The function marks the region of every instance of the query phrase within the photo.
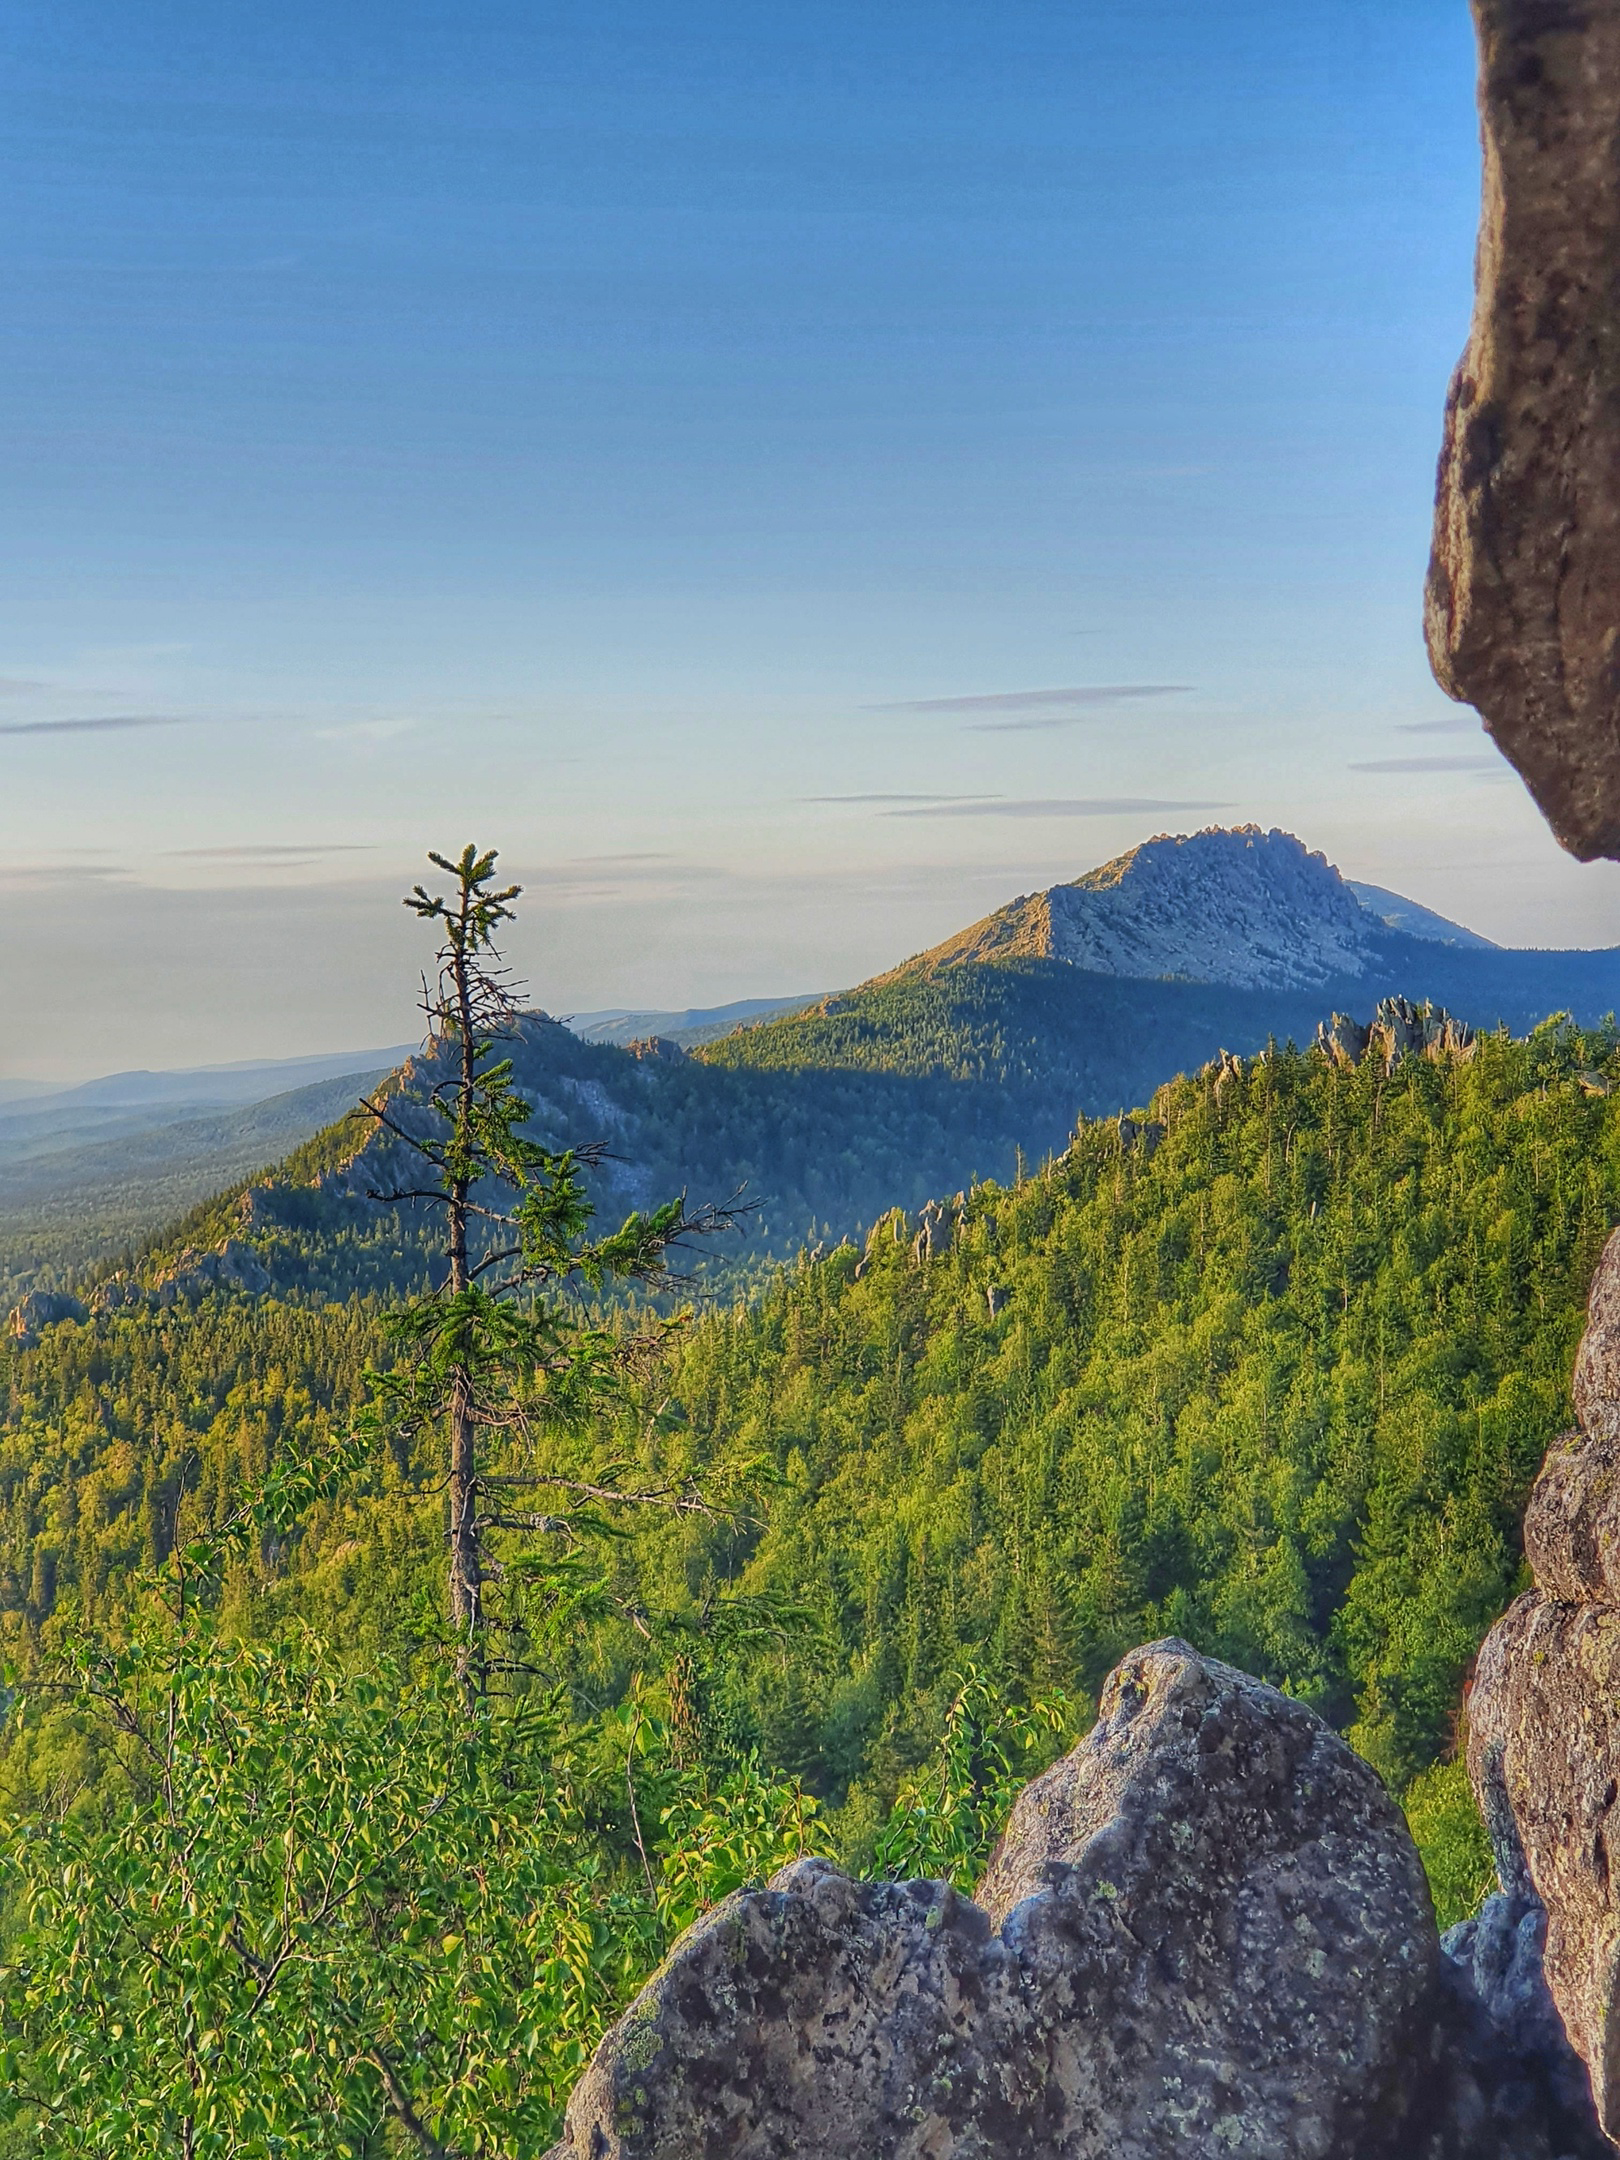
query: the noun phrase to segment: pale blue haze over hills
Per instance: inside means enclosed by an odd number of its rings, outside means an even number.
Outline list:
[[[892,8],[286,6],[265,12],[56,1],[15,10],[4,111],[0,422],[7,500],[0,605],[0,869],[10,920],[0,995],[29,1021],[0,1064],[13,1077],[304,1053],[409,1034],[417,946],[396,899],[427,845],[494,839],[532,888],[517,955],[550,1010],[704,1006],[862,975],[1155,832],[1250,818],[1295,829],[1345,869],[1509,944],[1620,942],[1617,874],[1564,862],[1487,743],[1427,682],[1417,616],[1441,395],[1465,329],[1477,177],[1468,22],[1459,0]]]

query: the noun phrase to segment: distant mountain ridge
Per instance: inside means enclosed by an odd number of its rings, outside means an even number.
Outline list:
[[[1017,899],[950,939],[851,990],[783,1010],[743,1011],[732,1031],[708,1040],[727,1012],[595,1015],[620,1041],[589,1041],[541,1013],[524,1017],[513,1049],[517,1082],[534,1107],[533,1134],[555,1148],[605,1140],[611,1153],[596,1184],[604,1216],[680,1191],[722,1200],[742,1185],[759,1205],[748,1243],[756,1257],[777,1256],[983,1177],[1000,1179],[1066,1144],[1077,1119],[1132,1110],[1175,1075],[1288,1040],[1305,1047],[1336,1011],[1364,1025],[1385,997],[1433,1001],[1478,1031],[1504,1024],[1520,1035],[1562,1008],[1590,1028],[1620,1006],[1620,951],[1532,952],[1501,948],[1379,887],[1360,892],[1293,835],[1250,827],[1152,839],[1071,883]],[[333,1177],[358,1144],[353,1129],[328,1128],[262,1190],[187,1235],[216,1240],[244,1221],[283,1284],[317,1297],[386,1286],[421,1261],[364,1200],[367,1175]],[[91,1213],[94,1184],[36,1128],[11,1177],[18,1226],[26,1208],[32,1251],[44,1261],[46,1226],[62,1213],[43,1188],[53,1176],[81,1222]],[[629,1031],[665,1034],[668,1020],[692,1021],[688,1052],[665,1040],[657,1055],[630,1055]],[[170,1193],[179,1170],[168,1144],[142,1134],[138,1146]],[[335,1110],[341,1082],[327,1096],[283,1097],[266,1111]],[[428,1062],[413,1059],[389,1083],[408,1096],[427,1086]],[[0,1175],[0,1283],[7,1273],[6,1177]],[[121,1242],[134,1227],[128,1187],[118,1193]],[[110,1148],[83,1166],[114,1185]],[[18,1139],[38,1111],[18,1105],[9,1122]],[[245,1134],[209,1132],[213,1149]]]
[[[1346,879],[1346,884],[1368,910],[1386,927],[1404,932],[1421,940],[1478,950],[1502,950],[1494,941],[1388,889],[1362,881]]]
[[[291,1058],[246,1060],[183,1068],[126,1070],[76,1083],[11,1083],[9,1093],[0,1094],[0,1117],[51,1118],[65,1126],[78,1111],[181,1110],[256,1104],[347,1075],[390,1069],[412,1054],[413,1044],[368,1049],[314,1053]]]
[[[1251,1055],[1271,1038],[1306,1045],[1334,1011],[1364,1020],[1390,996],[1439,1005],[1477,1031],[1503,1026],[1522,1034],[1559,1009],[1591,1028],[1620,1009],[1620,949],[1554,951],[1505,948],[1379,887],[1360,894],[1329,861],[1290,833],[1251,826],[1154,837],[1074,881],[1018,898],[939,945],[809,1009],[737,1032],[702,1052],[711,1061],[760,1067],[950,1073],[1027,1091],[1026,1110],[1047,1138],[1065,1100],[1085,1110],[1128,1106],[1176,1072],[1196,1068],[1224,1049]]]
[[[748,1025],[796,1011],[816,1002],[826,993],[807,993],[789,997],[762,997],[743,999],[719,1006],[676,1010],[616,1008],[605,1011],[565,1016],[564,1024],[584,1040],[624,1045],[656,1036],[688,1048],[713,1040],[740,1025]]]
[[[1184,980],[1249,990],[1309,989],[1372,971],[1397,913],[1413,926],[1396,933],[1489,950],[1489,942],[1393,894],[1369,887],[1386,911],[1368,902],[1321,853],[1310,851],[1291,833],[1251,825],[1154,837],[1074,881],[1017,899],[896,971],[1024,958],[1055,959],[1094,974],[1143,980]]]

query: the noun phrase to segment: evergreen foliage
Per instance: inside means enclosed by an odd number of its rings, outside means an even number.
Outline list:
[[[505,1630],[505,1651],[521,1650],[528,1631],[517,1599],[496,1620],[487,1607],[491,1584],[555,1583],[558,1573],[534,1541],[560,1548],[566,1572],[581,1540],[608,1527],[602,1511],[634,1503],[704,1513],[707,1504],[689,1489],[630,1490],[607,1469],[586,1480],[566,1477],[538,1460],[534,1440],[550,1426],[581,1424],[616,1398],[626,1370],[656,1351],[662,1339],[587,1324],[568,1291],[617,1283],[663,1287],[672,1251],[694,1238],[730,1228],[735,1211],[707,1208],[691,1214],[679,1197],[646,1214],[634,1212],[608,1237],[594,1237],[584,1173],[600,1161],[603,1149],[554,1151],[527,1136],[532,1107],[515,1085],[512,1060],[498,1053],[515,1031],[518,1010],[494,940],[521,888],[494,884],[497,855],[468,845],[455,862],[435,853],[429,860],[453,881],[449,899],[418,886],[404,904],[441,929],[438,987],[422,999],[443,1074],[428,1090],[428,1130],[379,1094],[360,1106],[400,1159],[406,1184],[370,1196],[383,1205],[424,1207],[441,1228],[435,1286],[388,1316],[385,1332],[397,1360],[369,1378],[369,1420],[380,1438],[422,1453],[423,1436],[444,1432],[449,1611],[460,1677],[473,1698],[486,1693],[491,1673],[490,1628]],[[538,1488],[550,1503],[544,1513],[520,1504]],[[502,1671],[529,1670],[508,1653],[493,1660]]]
[[[3,1731],[5,2016],[20,2099],[12,2150],[381,2154],[415,2147],[538,2154],[582,2051],[685,1920],[791,1852],[828,1844],[859,1865],[974,1877],[1014,1791],[1077,1733],[1102,1674],[1133,1643],[1173,1632],[1315,1702],[1405,1794],[1445,1919],[1477,1899],[1489,1865],[1454,1750],[1467,1661],[1519,1581],[1522,1500],[1565,1408],[1588,1280],[1620,1202],[1616,1037],[1557,1022],[1458,1054],[1346,1065],[1286,1048],[1172,1082],[1135,1119],[1085,1124],[1061,1156],[785,1269],[758,1300],[699,1318],[623,1369],[614,1397],[528,1438],[529,1465],[564,1492],[605,1494],[584,1541],[534,1578],[521,1672],[498,1699],[446,1686],[443,1443],[432,1419],[391,1419],[371,1443],[355,1419],[391,1349],[377,1304],[227,1295],[123,1307],[0,1350],[0,1628],[20,1696]],[[277,1955],[278,1868],[326,1882],[341,1821],[375,1784],[377,1840],[347,1895],[363,1926],[312,1926],[281,2025],[263,2022],[255,1969]],[[303,2045],[293,2028],[322,2036],[286,2087],[306,2143],[287,2146],[263,2065]],[[616,1510],[613,1489],[705,1494],[700,1510]],[[485,2021],[515,2082],[465,2081]],[[405,1857],[387,1830],[394,1803],[434,1825]],[[508,1959],[526,1972],[550,1943],[544,1982],[495,1995]],[[625,1341],[634,1315],[581,1312],[580,1325]],[[264,1839],[271,1817],[291,1822],[298,1858]],[[114,1925],[117,1896],[140,1903],[141,1930]]]
[[[679,1351],[672,1395],[685,1420],[681,1461],[705,1469],[763,1455],[783,1481],[763,1530],[747,1541],[697,1525],[626,1555],[626,1564],[811,1600],[822,1623],[816,1647],[749,1681],[746,1706],[768,1753],[834,1800],[876,1806],[939,1730],[953,1671],[969,1655],[1004,1689],[1088,1691],[1133,1643],[1173,1633],[1299,1694],[1344,1728],[1398,1789],[1451,1748],[1468,1659],[1518,1580],[1521,1505],[1548,1441],[1567,1420],[1567,1384],[1590,1274],[1620,1205],[1620,1131],[1598,1067],[1614,1072],[1612,1031],[1590,1038],[1560,1020],[1522,1041],[1488,1037],[1471,1057],[1344,1066],[1290,1049],[1179,1081],[1158,1094],[1149,1126],[1087,1125],[1066,1154],[1016,1185],[964,1194],[948,1249],[928,1254],[896,1216],[865,1241],[787,1272],[758,1307],[703,1321]]]
[[[1149,1635],[1174,1631],[1312,1699],[1401,1785],[1449,1747],[1467,1658],[1518,1577],[1518,1512],[1547,1441],[1562,1425],[1587,1280],[1620,1201],[1615,1106],[1580,1075],[1614,1070],[1613,1043],[1557,1023],[1522,1041],[1488,1037],[1472,1059],[1345,1067],[1293,1051],[1174,1083],[1153,1104],[1164,1137],[1124,1146],[1117,1123],[1087,1125],[1070,1151],[1017,1185],[973,1188],[949,1249],[921,1259],[898,1220],[782,1275],[760,1302],[696,1321],[664,1370],[646,1373],[611,1436],[554,1439],[556,1467],[585,1475],[606,1456],[731,1492],[763,1462],[778,1482],[747,1510],[756,1519],[638,1525],[615,1545],[619,1594],[694,1612],[717,1582],[814,1607],[816,1631],[729,1681],[724,1714],[831,1801],[880,1807],[941,1730],[949,1676],[971,1657],[1003,1685],[1091,1690],[1116,1654]],[[129,1308],[0,1356],[0,1627],[25,1661],[61,1616],[108,1612],[133,1567],[162,1558],[187,1507],[205,1513],[266,1464],[273,1445],[316,1446],[358,1402],[364,1361],[381,1347],[373,1309],[209,1298],[161,1312]],[[299,1542],[226,1588],[248,1631],[264,1612],[302,1611],[346,1640],[404,1651],[423,1639],[438,1532],[408,1448],[386,1449],[351,1492],[314,1510]],[[620,1686],[625,1672],[599,1644],[589,1689]]]

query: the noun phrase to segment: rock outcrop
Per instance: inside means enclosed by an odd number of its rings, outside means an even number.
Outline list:
[[[84,1302],[72,1294],[37,1290],[26,1293],[8,1316],[7,1331],[20,1348],[30,1347],[37,1343],[41,1329],[65,1320],[80,1321],[87,1315]]]
[[[171,1305],[181,1298],[199,1298],[212,1290],[234,1290],[261,1296],[272,1288],[272,1278],[255,1248],[241,1240],[226,1238],[213,1250],[184,1249],[152,1279],[152,1296],[159,1305]]]
[[[1248,826],[1154,837],[1074,881],[1019,898],[922,958],[931,966],[1028,957],[1058,959],[1089,972],[1118,977],[1183,979],[1244,988],[1313,988],[1337,978],[1361,976],[1372,962],[1383,926],[1322,854],[1310,851],[1291,833]]]
[[[1314,1043],[1337,1063],[1353,1066],[1369,1055],[1380,1058],[1390,1072],[1404,1055],[1423,1055],[1435,1060],[1472,1057],[1476,1046],[1472,1029],[1429,1001],[1415,1003],[1397,995],[1378,1002],[1369,1025],[1360,1025],[1351,1016],[1336,1012],[1318,1026]]]
[[[1587,1331],[1577,1360],[1573,1392],[1580,1427],[1551,1448],[1527,1506],[1523,1537],[1535,1587],[1515,1603],[1489,1636],[1478,1660],[1470,1702],[1470,1772],[1495,1845],[1506,1892],[1534,1890],[1547,1908],[1544,1973],[1570,2039],[1588,2067],[1599,2118],[1610,2137],[1620,2142],[1620,1645],[1620,1232],[1606,1248],[1592,1284]]]
[[[1373,1772],[1308,1708],[1172,1640],[1134,1653],[1109,1679],[1093,1734],[1023,1795],[972,1902],[939,1883],[854,1883],[823,1860],[799,1861],[761,1891],[737,1893],[690,1931],[602,2045],[574,2095],[555,2160],[1173,2160],[1227,2154],[1253,2160],[1585,2160],[1602,2142],[1549,2107],[1535,2067],[1482,2001],[1463,1962],[1441,1956],[1425,1879],[1402,1818]]]
[[[1477,708],[1565,847],[1582,859],[1620,854],[1620,157],[1620,11],[1611,0],[1473,0],[1479,43],[1484,182],[1473,327],[1447,401],[1426,612],[1431,663],[1443,689]]]

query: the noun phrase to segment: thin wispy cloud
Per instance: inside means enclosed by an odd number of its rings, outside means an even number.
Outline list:
[[[1094,713],[1077,711],[1043,716],[1033,716],[996,721],[973,721],[965,723],[964,732],[1006,733],[1013,732],[1039,732],[1070,729],[1083,726],[1095,717]]]
[[[799,798],[803,803],[827,805],[936,804],[977,803],[1001,799],[980,794],[958,795],[921,792],[864,792],[860,793],[818,795]]]
[[[632,864],[671,863],[680,859],[671,851],[636,851],[583,856],[568,858],[564,867],[589,867],[598,868]]]
[[[316,740],[361,743],[384,743],[414,729],[416,722],[406,718],[391,718],[354,721],[312,730]]]
[[[26,736],[75,733],[118,732],[173,727],[194,724],[193,716],[178,715],[144,714],[55,719],[18,722],[0,722],[0,736]]]
[[[1146,699],[1187,693],[1193,686],[1183,684],[1146,684],[1068,686],[1044,689],[889,702],[864,708],[869,711],[948,714],[1001,713],[1036,713],[1057,709],[1078,712]]]
[[[81,886],[88,882],[102,883],[132,881],[135,873],[129,866],[113,863],[66,860],[31,864],[0,866],[0,890],[20,891]]]
[[[1408,735],[1437,735],[1475,733],[1479,731],[1480,724],[1477,717],[1467,714],[1459,714],[1448,718],[1429,721],[1397,724],[1396,732]]]
[[[1495,757],[1433,756],[1429,757],[1392,758],[1354,762],[1347,768],[1352,771],[1373,774],[1424,773],[1485,773],[1503,770],[1501,761]]]
[[[938,803],[930,806],[886,811],[881,815],[906,818],[937,817],[1068,818],[1217,811],[1233,807],[1232,803],[1212,800],[1171,800],[1136,797],[1088,798],[988,799],[967,803]]]
[[[0,677],[0,696],[16,696],[39,692],[46,687],[43,683],[27,679]]]
[[[164,851],[170,858],[214,861],[275,863],[359,852],[375,852],[375,844],[359,843],[312,843],[302,844],[245,844],[175,849]]]

